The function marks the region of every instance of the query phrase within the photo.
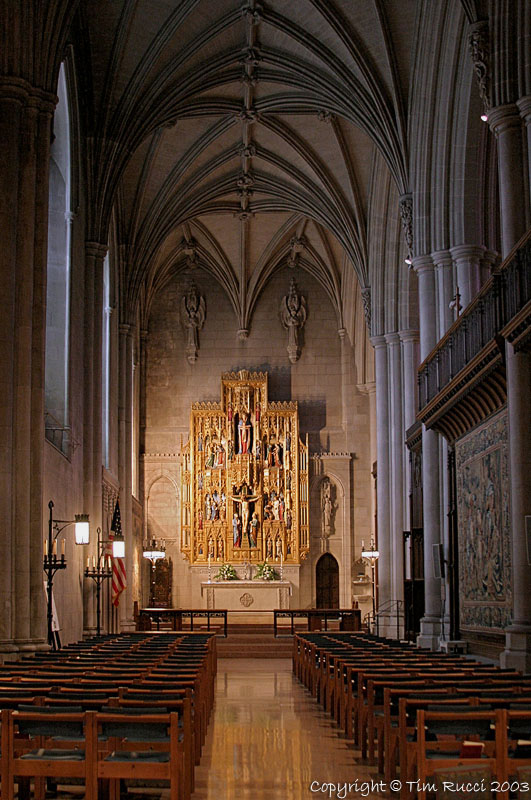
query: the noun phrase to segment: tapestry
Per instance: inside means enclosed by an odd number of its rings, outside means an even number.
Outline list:
[[[488,629],[501,631],[511,623],[512,611],[512,567],[511,558],[507,415],[505,411],[462,438],[456,445],[457,505],[458,514],[460,599],[460,624],[463,629],[475,630]]]

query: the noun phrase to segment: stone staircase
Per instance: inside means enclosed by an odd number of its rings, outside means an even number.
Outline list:
[[[271,658],[292,658],[293,637],[289,636],[274,638],[273,626],[264,624],[260,625],[229,624],[227,638],[218,637],[216,642],[218,658],[256,658],[260,659]]]

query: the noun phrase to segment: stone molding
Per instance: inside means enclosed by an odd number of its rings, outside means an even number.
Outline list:
[[[510,104],[502,105],[494,108],[489,111],[488,122],[491,129],[497,137],[511,128],[520,127],[521,123],[521,118],[519,109],[515,102]]]

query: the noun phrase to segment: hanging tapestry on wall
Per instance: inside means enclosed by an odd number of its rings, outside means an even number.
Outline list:
[[[221,375],[221,403],[192,403],[189,442],[181,447],[181,550],[192,564],[204,564],[210,561],[258,563],[270,559],[298,565],[309,551],[308,486],[308,444],[300,441],[297,402],[268,402],[267,373],[252,373],[243,371]]]
[[[507,415],[505,411],[464,437],[456,445],[457,500],[458,509],[460,597],[460,624],[462,629],[475,630],[481,629],[502,630],[510,624],[512,613],[512,566],[510,532],[510,520],[507,429]]]

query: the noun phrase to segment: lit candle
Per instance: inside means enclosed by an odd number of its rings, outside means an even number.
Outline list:
[[[90,557],[87,557],[87,569],[91,568],[90,567]]]
[[[44,540],[44,556],[46,557],[48,554],[48,541],[46,537]]]

